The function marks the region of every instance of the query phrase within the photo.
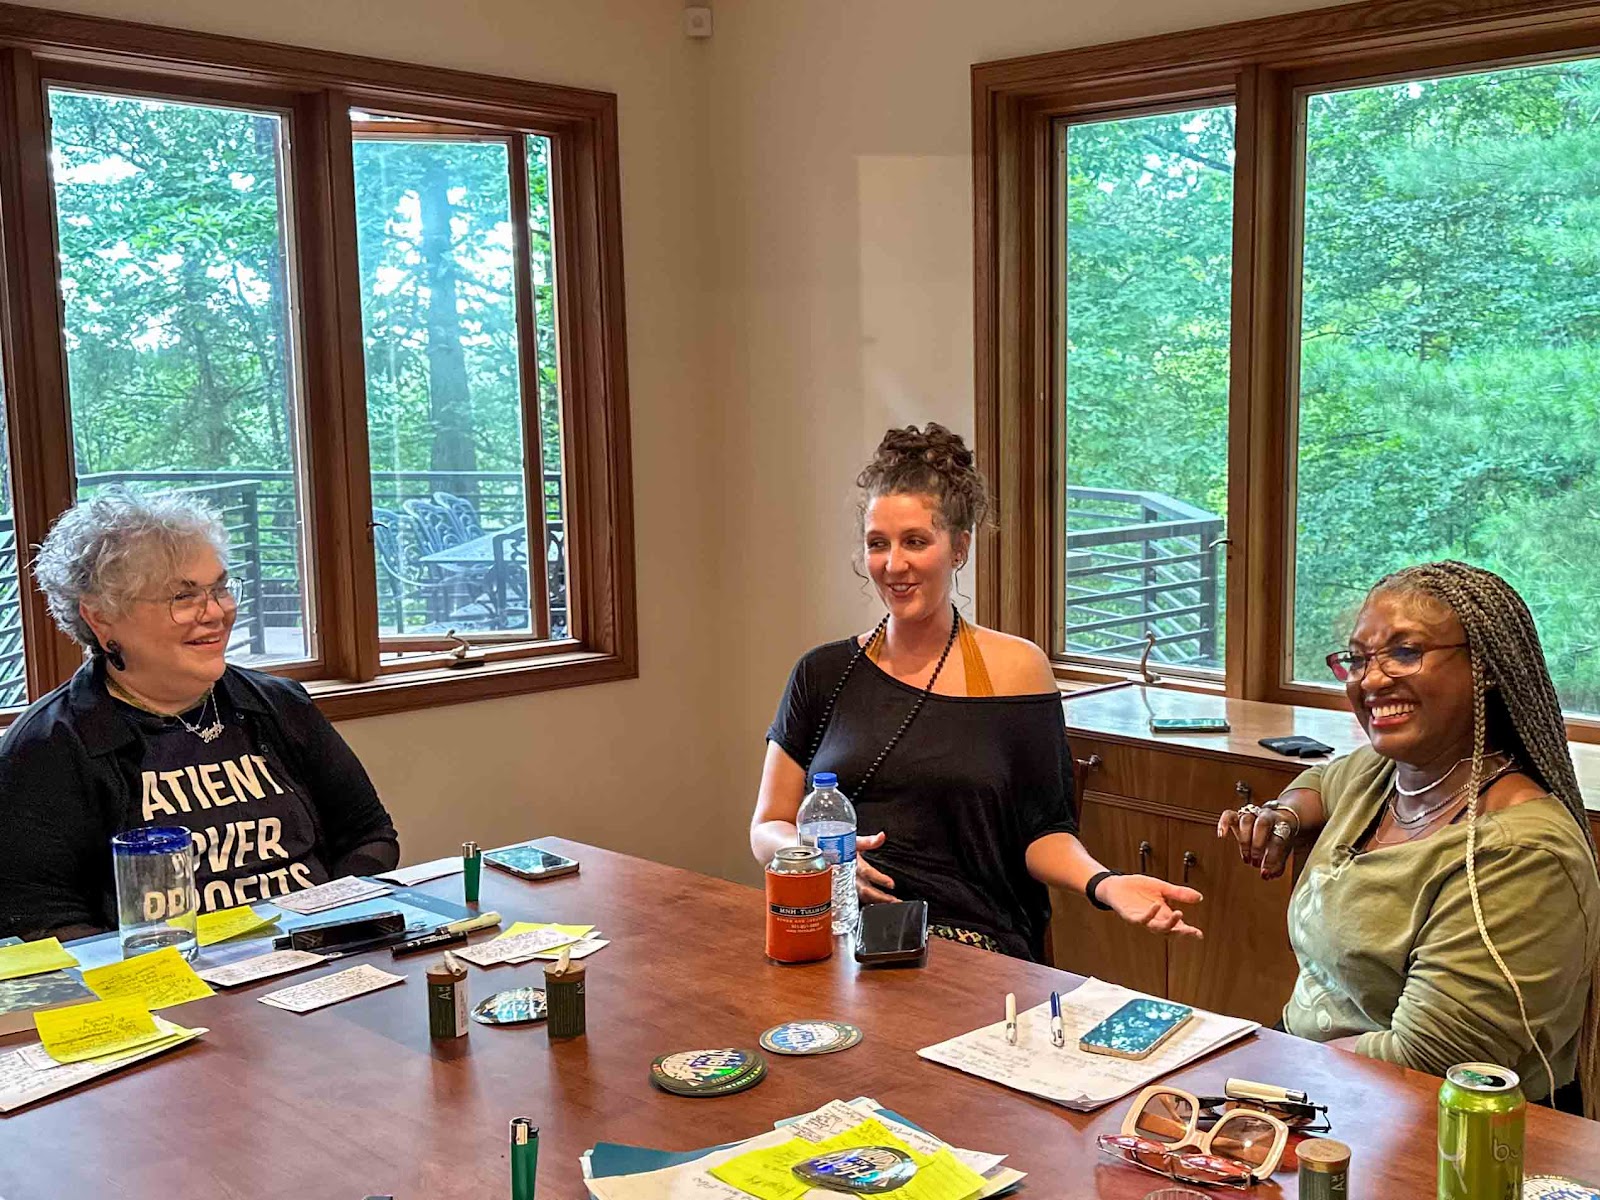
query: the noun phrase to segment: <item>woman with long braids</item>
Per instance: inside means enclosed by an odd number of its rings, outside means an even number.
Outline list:
[[[1594,844],[1568,751],[1562,714],[1529,610],[1509,584],[1488,570],[1442,561],[1400,571],[1379,581],[1365,600],[1346,651],[1327,657],[1372,745],[1302,774],[1276,802],[1223,813],[1217,834],[1236,837],[1242,857],[1268,878],[1280,874],[1295,847],[1310,851],[1290,903],[1289,933],[1302,970],[1282,1017],[1288,1032],[1438,1075],[1458,1063],[1483,1060],[1516,1070],[1527,1096],[1594,1117],[1600,1097],[1595,971],[1600,960],[1600,889]]]
[[[1152,930],[1198,936],[1181,909],[1200,901],[1200,893],[1153,878],[1106,872],[1075,836],[1071,767],[1060,700],[1050,662],[1033,643],[965,622],[952,602],[953,584],[989,507],[985,485],[962,438],[936,424],[887,431],[873,459],[860,474],[860,530],[867,572],[887,612],[874,630],[812,649],[795,665],[772,727],[751,830],[751,851],[760,863],[798,840],[795,822],[810,772],[832,771],[858,811],[858,849],[872,854],[857,861],[857,889],[863,904],[925,899],[936,935],[1033,960],[1042,956],[1050,913],[1048,884],[1082,893],[1093,903]]]

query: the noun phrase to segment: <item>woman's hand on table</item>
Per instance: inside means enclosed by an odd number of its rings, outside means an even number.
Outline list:
[[[1285,826],[1296,824],[1279,810],[1246,805],[1239,809],[1224,810],[1219,819],[1216,833],[1219,838],[1233,837],[1237,843],[1242,862],[1258,869],[1262,879],[1275,879],[1283,873],[1293,848],[1294,838],[1275,835],[1274,828],[1281,821]]]
[[[1184,921],[1181,905],[1190,905],[1202,901],[1202,894],[1196,890],[1145,875],[1116,875],[1102,880],[1096,890],[1096,896],[1126,921],[1143,926],[1155,932],[1202,938],[1202,931]]]
[[[864,904],[890,902],[898,902],[898,897],[893,896],[894,880],[871,865],[859,853],[863,850],[875,850],[882,847],[886,839],[886,834],[881,832],[873,835],[858,836],[856,843],[857,855],[855,881],[859,900]]]

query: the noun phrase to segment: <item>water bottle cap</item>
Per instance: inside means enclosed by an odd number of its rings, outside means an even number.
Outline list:
[[[817,772],[813,778],[813,783],[814,787],[837,787],[838,782],[837,775],[831,772]]]

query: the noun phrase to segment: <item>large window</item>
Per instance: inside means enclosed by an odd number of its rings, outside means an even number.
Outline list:
[[[144,27],[0,9],[0,75],[12,102],[0,108],[0,268],[6,376],[0,426],[0,708],[15,709],[70,675],[82,656],[54,627],[25,573],[26,552],[73,501],[113,488],[191,493],[210,502],[226,524],[241,600],[230,658],[306,680],[335,717],[631,676],[636,664],[614,96],[187,34],[177,63],[170,35]]]
[[[1065,482],[1064,629],[1060,645],[1069,653],[1097,659],[1138,659],[1148,645],[1154,662],[1220,670],[1224,653],[1223,547],[1227,493],[1227,430],[1234,118],[1232,105],[1149,116],[1063,125]]]
[[[1600,596],[1592,567],[1600,555],[1600,19],[1551,0],[1440,12],[1376,2],[975,67],[978,454],[1000,491],[999,520],[981,555],[980,616],[1051,648],[1060,676],[1092,681],[1125,679],[1140,653],[1166,682],[1251,699],[1336,706],[1344,702],[1321,660],[1343,644],[1362,596],[1382,574],[1417,562],[1456,557],[1503,574],[1530,604],[1573,738],[1600,742]]]
[[[1293,654],[1295,679],[1322,680],[1327,650],[1341,646],[1364,588],[1376,575],[1421,560],[1456,557],[1497,571],[1519,588],[1537,619],[1551,675],[1568,710],[1600,714],[1600,335],[1600,58],[1309,94],[1305,101],[1305,169]]]

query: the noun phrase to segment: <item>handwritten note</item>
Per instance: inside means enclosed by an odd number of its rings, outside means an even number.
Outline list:
[[[198,944],[205,947],[272,927],[281,919],[281,914],[274,913],[264,916],[249,906],[245,905],[209,913],[199,914],[196,920]],[[179,923],[176,919],[167,923],[175,925]]]
[[[1018,1014],[1018,1042],[1008,1045],[1002,1021],[918,1051],[919,1056],[1080,1111],[1088,1111],[1111,1102],[1258,1028],[1254,1022],[1196,1010],[1191,1020],[1149,1056],[1139,1061],[1086,1053],[1078,1048],[1078,1038],[1130,1000],[1140,998],[1141,994],[1119,986],[1092,979],[1062,998],[1061,1008],[1067,1046],[1058,1050],[1051,1045],[1048,1003]]]
[[[33,1016],[44,1048],[58,1063],[71,1063],[129,1049],[156,1039],[161,1035],[150,1012],[136,1001],[104,1000],[39,1012]]]
[[[273,903],[279,908],[303,915],[309,915],[389,893],[393,888],[351,875],[312,888],[274,899]]]
[[[14,979],[79,965],[77,959],[64,949],[58,938],[50,937],[0,947],[0,981]]]
[[[39,1048],[31,1045],[9,1050],[0,1050],[0,1113],[9,1112],[114,1071],[194,1039],[209,1031],[202,1027],[187,1029],[156,1016],[152,1018],[159,1032],[156,1038],[126,1051],[62,1065],[47,1059],[44,1067],[39,1064]]]
[[[259,998],[262,1003],[299,1013],[307,1012],[396,984],[404,982],[404,976],[391,974],[370,965],[365,964],[268,994]]]
[[[574,936],[552,928],[542,928],[507,936],[498,937],[482,944],[455,950],[455,956],[482,968],[504,962],[514,963],[528,961],[541,952],[572,943]]]
[[[323,962],[323,956],[311,952],[295,950],[283,950],[269,953],[222,966],[202,970],[197,973],[199,977],[212,984],[228,988],[294,971]]]
[[[517,922],[493,939],[497,941],[525,933],[550,930],[566,934],[570,940],[577,940],[589,934],[596,926],[590,925],[524,922]]]
[[[196,973],[173,946],[83,972],[84,984],[103,1000],[134,1000],[149,1010],[158,1010],[213,996],[214,992]]]
[[[571,960],[577,960],[585,958],[610,944],[608,939],[588,937],[557,949],[541,951],[531,957],[544,961],[557,961],[565,951]]]

